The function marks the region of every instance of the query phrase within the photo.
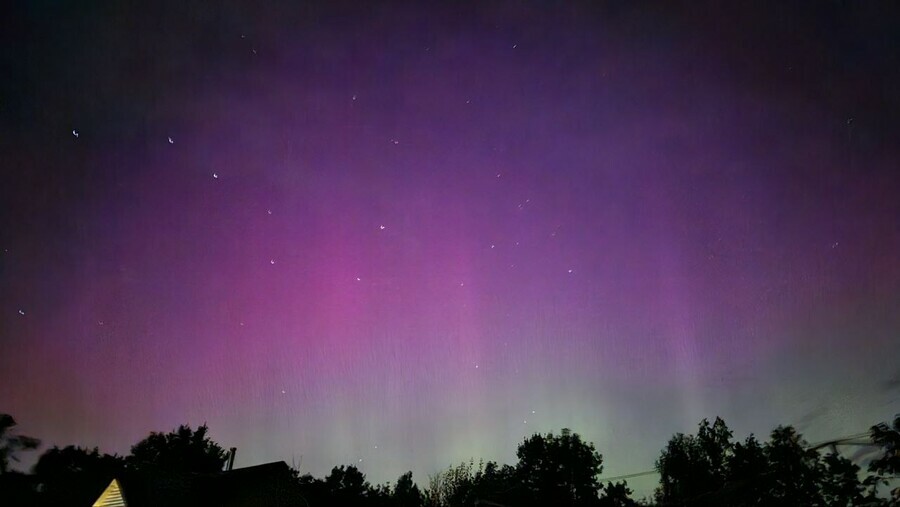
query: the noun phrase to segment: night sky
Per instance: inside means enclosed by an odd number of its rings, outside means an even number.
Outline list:
[[[777,424],[796,424],[810,441],[858,433],[900,411],[900,11],[895,2],[809,2],[577,3],[474,2],[270,4],[263,2],[19,2],[0,16],[0,411],[15,415],[22,432],[58,445],[79,444],[121,454],[151,431],[208,423],[214,441],[238,448],[236,467],[282,459],[320,477],[337,464],[356,464],[373,481],[392,480],[410,468],[421,485],[431,472],[471,457],[514,463],[516,446],[526,435],[571,427],[603,453],[606,476],[648,470],[673,432],[694,432],[701,417],[723,416],[741,439],[751,432],[764,436]],[[655,484],[650,477],[629,482],[643,495]]]

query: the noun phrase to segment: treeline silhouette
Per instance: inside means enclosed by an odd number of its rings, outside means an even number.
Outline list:
[[[834,446],[811,447],[792,426],[779,426],[762,443],[752,435],[739,442],[721,418],[701,421],[695,435],[675,434],[665,445],[655,465],[661,479],[653,499],[634,500],[626,481],[602,484],[603,457],[594,446],[570,430],[527,436],[518,447],[516,465],[468,461],[431,475],[422,489],[414,482],[411,471],[401,475],[394,483],[371,484],[356,466],[336,466],[322,479],[291,468],[291,480],[298,506],[340,506],[387,507],[562,506],[605,507],[647,505],[670,506],[771,506],[775,507],[900,506],[900,488],[888,489],[900,475],[900,414],[892,422],[874,425],[866,435],[878,452],[864,474],[857,465],[840,455]],[[9,415],[0,413],[0,505],[12,507],[91,506],[110,481],[124,473],[158,472],[188,474],[216,474],[222,470],[229,456],[221,446],[209,438],[206,424],[194,430],[185,424],[168,433],[154,432],[133,446],[128,456],[102,454],[97,450],[71,446],[46,449],[28,474],[10,469],[10,463],[18,460],[19,454],[39,448],[39,440],[15,432],[16,421]]]

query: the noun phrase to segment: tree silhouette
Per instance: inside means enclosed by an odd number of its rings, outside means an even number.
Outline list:
[[[581,436],[564,428],[559,436],[549,433],[545,435],[536,434],[527,439],[518,447],[517,454],[519,461],[516,468],[519,477],[532,503],[536,505],[596,505],[600,488],[597,477],[602,470],[602,457],[595,449],[593,444],[582,441]]]
[[[4,507],[31,507],[40,505],[40,499],[33,476],[27,475],[18,471],[8,471],[0,475],[0,504]]]
[[[604,489],[604,493],[598,505],[601,507],[634,507],[638,504],[630,497],[633,492],[627,485],[627,481],[624,481],[613,484],[608,484]]]
[[[392,488],[389,482],[376,485],[371,485],[366,493],[366,501],[362,504],[371,507],[394,507],[394,501]]]
[[[702,494],[714,491],[710,480],[712,473],[703,448],[695,436],[678,433],[670,439],[656,463],[657,470],[660,474],[660,485],[656,493],[657,501],[661,503],[671,503],[678,504],[696,498]]]
[[[897,414],[890,426],[883,422],[873,426],[870,430],[872,441],[882,449],[882,455],[869,463],[868,470],[872,475],[865,480],[866,484],[872,486],[872,495],[874,496],[877,484],[890,485],[890,479],[896,479],[900,474],[900,414]],[[900,486],[891,491],[891,496],[894,503],[900,506]]]
[[[475,496],[477,504],[486,504],[491,503],[505,505],[521,505],[526,503],[523,498],[524,490],[516,468],[510,465],[499,465],[495,462],[489,460],[475,475]]]
[[[736,507],[756,505],[764,505],[773,507],[806,505],[842,507],[860,505],[865,501],[862,495],[863,488],[857,476],[859,468],[848,460],[834,453],[824,456],[811,449],[799,433],[792,427],[778,426],[771,434],[770,439],[763,446],[751,435],[742,443],[731,443],[732,433],[720,418],[712,425],[702,421],[697,436],[677,434],[670,440],[657,463],[661,476],[657,497],[659,503],[667,505],[727,505]]]
[[[835,453],[830,453],[820,462],[822,466],[820,484],[822,498],[825,505],[831,507],[845,507],[849,505],[862,505],[865,501],[863,494],[864,488],[858,478],[860,468],[847,459]]]
[[[397,481],[392,494],[393,504],[398,507],[418,507],[422,505],[423,497],[418,487],[413,481],[411,471],[400,476]]]
[[[435,507],[471,507],[479,505],[527,505],[527,498],[523,498],[521,483],[516,467],[508,465],[499,465],[494,461],[476,463],[472,459],[430,477],[429,486],[424,495],[424,504]]]
[[[722,418],[716,417],[715,421],[711,426],[706,419],[702,419],[697,436],[697,441],[702,456],[706,461],[706,478],[709,482],[710,487],[714,490],[722,488],[727,480],[727,463],[733,451],[731,440],[733,435]]]
[[[5,506],[34,505],[37,500],[33,477],[9,469],[10,461],[19,462],[17,454],[21,451],[26,451],[36,449],[40,443],[38,439],[13,433],[13,429],[17,425],[15,420],[10,414],[0,413],[0,504]]]
[[[61,448],[55,446],[42,454],[32,471],[41,490],[42,504],[46,506],[79,505],[90,505],[114,477],[118,476],[124,469],[124,458],[101,454],[97,448],[90,450],[73,446]]]
[[[9,472],[9,462],[14,461],[18,462],[17,452],[36,449],[40,444],[40,440],[28,436],[13,434],[13,429],[17,424],[14,418],[10,414],[0,413],[0,474]]]
[[[300,493],[308,506],[327,505],[331,504],[328,497],[328,490],[325,484],[324,480],[318,479],[309,474],[305,474],[301,476],[297,475],[297,482],[299,486]],[[297,474],[296,470],[291,469]]]
[[[767,495],[767,504],[774,506],[788,506],[821,504],[818,482],[820,469],[818,464],[819,454],[815,451],[807,449],[808,444],[792,426],[778,426],[772,433],[769,441],[765,446],[768,468],[766,484],[769,488]]]
[[[476,500],[475,491],[476,477],[484,465],[480,461],[476,468],[474,460],[464,462],[429,477],[429,485],[426,491],[426,504],[432,507],[444,507],[455,506],[466,507],[474,505]]]
[[[328,495],[337,505],[357,505],[365,502],[371,487],[366,480],[365,475],[352,465],[346,467],[342,466],[333,468],[331,472],[325,479],[325,484]]]
[[[743,443],[735,443],[732,448],[732,453],[728,461],[728,482],[741,493],[735,497],[735,505],[739,506],[748,505],[756,505],[760,502],[766,487],[763,481],[768,471],[768,464],[764,448],[754,436],[750,434]]]
[[[424,503],[424,496],[412,480],[412,471],[399,476],[395,487],[391,488],[390,484],[371,485],[366,480],[365,475],[354,466],[333,467],[326,479],[318,479],[309,474],[300,475],[297,470],[292,469],[303,499],[302,505],[308,506],[329,505],[350,505],[374,507],[421,507]]]
[[[188,425],[181,425],[178,429],[168,433],[152,432],[148,437],[131,447],[131,453],[126,459],[127,467],[138,470],[164,470],[171,473],[210,473],[222,470],[226,457],[225,451],[207,436],[208,428],[205,424],[193,431]]]
[[[720,490],[725,484],[728,478],[728,465],[733,453],[733,446],[731,442],[732,433],[722,419],[718,417],[711,426],[706,418],[700,422],[697,436],[677,434],[671,438],[656,464],[661,477],[660,487],[656,496],[659,501],[669,503],[680,503]]]

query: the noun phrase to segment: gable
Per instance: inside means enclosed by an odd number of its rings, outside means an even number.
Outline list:
[[[120,476],[113,479],[94,503],[92,507],[194,507],[198,505],[217,505],[221,507],[275,507],[279,505],[299,505],[300,497],[296,495],[296,483],[292,478],[289,468],[283,461],[228,471],[208,474],[184,473],[159,470],[126,471]]]
[[[114,478],[109,485],[100,496],[93,504],[93,507],[127,507],[121,492],[119,482]]]

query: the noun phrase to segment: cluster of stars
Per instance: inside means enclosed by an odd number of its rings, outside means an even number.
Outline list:
[[[517,205],[518,209],[522,210],[530,203],[530,199],[526,199],[525,201]],[[72,129],[71,133],[74,138],[79,138],[81,133],[76,129]],[[395,138],[390,138],[389,143],[396,146],[400,144],[399,140]],[[168,144],[173,145],[175,139],[171,136],[167,136],[166,140]],[[212,172],[211,177],[217,181],[219,178],[219,172]],[[354,103],[359,99],[358,94],[354,94],[350,97]],[[386,225],[380,224],[377,230],[382,231],[386,230]],[[276,265],[276,259],[271,257],[268,264]],[[266,209],[266,215],[273,215],[272,209]],[[496,178],[501,178],[504,173],[497,171]],[[458,287],[465,287],[465,282],[458,282]],[[470,98],[465,100],[465,104],[471,104],[472,100]],[[24,316],[26,311],[18,310],[19,315]],[[358,276],[354,278],[358,283],[363,280]],[[496,249],[496,244],[491,243],[490,249]],[[240,38],[245,39],[248,37],[244,34],[240,34]],[[570,268],[567,273],[574,274],[574,270]],[[103,321],[98,321],[99,326],[103,326]],[[253,54],[257,53],[256,49],[251,49]],[[517,48],[517,44],[512,44],[513,49]],[[240,322],[239,324],[242,328],[245,322]],[[520,242],[516,241],[514,245],[519,246]],[[836,247],[838,243],[833,243],[832,248]],[[475,363],[475,368],[478,369],[479,365]],[[515,264],[510,264],[511,268],[515,267]],[[429,46],[424,49],[429,52]],[[551,235],[556,235],[556,230]],[[285,394],[284,389],[281,394]]]

